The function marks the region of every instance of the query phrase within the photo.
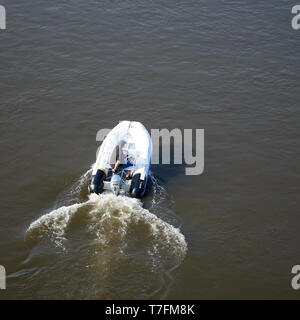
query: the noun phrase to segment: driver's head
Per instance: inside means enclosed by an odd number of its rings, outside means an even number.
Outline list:
[[[122,150],[127,148],[127,142],[123,140],[121,140],[119,144],[119,145]]]

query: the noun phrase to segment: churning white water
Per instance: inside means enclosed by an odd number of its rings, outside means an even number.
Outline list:
[[[99,298],[116,297],[121,298],[134,296],[142,297],[163,297],[170,287],[172,280],[170,272],[180,264],[186,255],[187,244],[183,235],[180,230],[143,207],[143,203],[137,199],[107,193],[98,195],[94,194],[88,195],[88,200],[70,205],[60,207],[48,213],[43,215],[31,224],[26,232],[26,240],[30,245],[35,246],[43,242],[53,243],[58,248],[62,248],[66,256],[78,255],[86,248],[90,248],[82,254],[89,261],[88,265],[98,274],[97,279],[102,279],[99,287],[84,293],[84,297],[95,297]],[[103,293],[101,289],[104,282],[114,273],[121,287],[120,292],[115,292],[113,297],[109,292]],[[67,194],[75,199],[85,186],[89,175],[89,170],[73,186]],[[150,290],[152,279],[154,275],[162,281]],[[125,269],[128,273],[125,278],[130,278],[130,285],[126,280],[122,289],[122,283],[125,277],[121,275]],[[82,257],[79,256],[76,264],[80,266]],[[154,191],[155,201],[159,202]],[[91,286],[95,286],[95,280],[92,281]],[[158,188],[157,182],[152,188]]]

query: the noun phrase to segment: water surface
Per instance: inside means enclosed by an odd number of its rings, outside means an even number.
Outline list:
[[[0,298],[11,299],[83,299],[188,299],[258,299],[299,298],[299,293],[291,288],[291,267],[300,263],[299,237],[299,134],[300,32],[291,28],[293,1],[191,1],[97,1],[93,0],[13,1],[1,0],[7,11],[7,31],[0,31],[0,77],[1,189],[0,262],[8,270],[7,290],[0,293]],[[97,130],[112,127],[120,120],[139,120],[148,128],[205,128],[205,169],[201,176],[184,176],[184,165],[152,166],[153,192],[146,197],[143,208],[137,201],[106,196],[96,199],[88,197],[86,185],[90,166],[95,160]]]

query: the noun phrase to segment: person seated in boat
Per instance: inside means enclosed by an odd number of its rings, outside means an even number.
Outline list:
[[[127,170],[125,169],[133,165],[131,161],[130,162],[131,158],[128,152],[128,145],[126,141],[122,140],[115,148],[112,154],[110,163],[112,167],[112,172],[114,173],[118,171],[119,170],[124,170],[126,173],[126,179],[130,178],[131,172],[132,174],[131,170]]]

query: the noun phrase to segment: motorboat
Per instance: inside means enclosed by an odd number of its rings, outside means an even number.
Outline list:
[[[89,192],[99,194],[105,191],[113,192],[116,195],[123,195],[140,198],[145,194],[148,180],[152,153],[152,140],[147,130],[142,123],[135,121],[122,121],[108,133],[102,143],[97,155],[97,158],[92,170],[92,176],[88,183]]]

